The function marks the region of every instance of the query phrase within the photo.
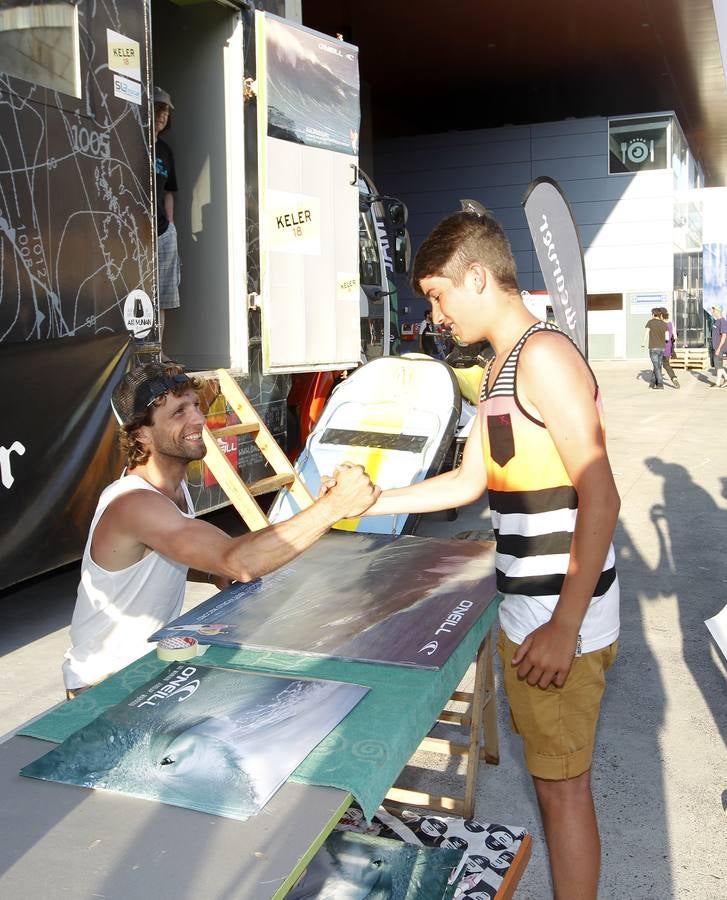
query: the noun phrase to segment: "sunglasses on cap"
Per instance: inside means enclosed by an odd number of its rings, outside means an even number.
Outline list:
[[[189,384],[189,378],[184,374],[178,374],[173,376],[158,376],[151,379],[144,384],[140,386],[137,397],[138,407],[147,408],[160,398],[175,388],[185,384]]]

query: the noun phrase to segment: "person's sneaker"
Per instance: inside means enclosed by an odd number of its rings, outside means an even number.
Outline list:
[[[664,390],[664,385],[662,384],[658,384],[660,385],[653,385],[654,389],[659,390]]]
[[[677,378],[675,377],[672,381],[673,386],[677,389],[681,388],[680,387],[680,384]]]

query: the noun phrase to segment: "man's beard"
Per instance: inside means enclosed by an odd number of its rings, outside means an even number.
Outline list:
[[[202,442],[195,444],[185,441],[183,438],[178,440],[164,438],[154,442],[154,453],[157,457],[162,456],[172,459],[190,462],[203,459],[206,454],[206,448]]]

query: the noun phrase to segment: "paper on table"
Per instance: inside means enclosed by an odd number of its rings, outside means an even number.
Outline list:
[[[705,624],[709,630],[715,642],[720,649],[726,660],[727,658],[727,604],[719,613],[709,619],[705,620]]]

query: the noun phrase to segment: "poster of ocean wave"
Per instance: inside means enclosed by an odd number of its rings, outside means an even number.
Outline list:
[[[360,96],[357,47],[320,34],[268,14],[265,18],[265,45],[267,65],[267,98],[268,136],[352,155],[357,155],[360,129]]]
[[[292,562],[255,582],[232,585],[152,635],[150,641],[173,636],[192,636],[202,643],[336,657],[344,659],[431,668],[441,667],[496,595],[494,547],[476,541],[436,539],[408,536],[393,539],[382,535],[329,533]]]
[[[289,900],[384,900],[448,900],[454,896],[454,887],[447,884],[449,877],[462,858],[462,850],[424,848],[386,839],[347,832],[333,832],[312,860],[305,874],[288,895]]]
[[[368,692],[367,687],[330,681],[290,679],[183,663],[169,665],[162,673],[39,759],[21,769],[21,775],[119,793],[242,820],[259,812],[301,762]]]

